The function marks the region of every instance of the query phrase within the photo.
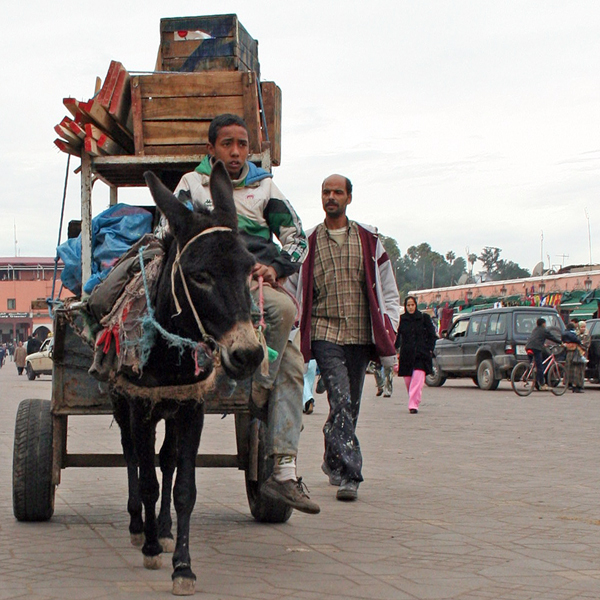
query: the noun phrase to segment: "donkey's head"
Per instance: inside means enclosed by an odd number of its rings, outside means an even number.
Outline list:
[[[216,340],[220,347],[222,363],[228,375],[236,379],[248,378],[256,369],[263,358],[263,352],[254,330],[250,316],[251,302],[248,284],[254,258],[246,249],[237,231],[237,218],[231,181],[222,162],[216,162],[212,170],[210,187],[214,210],[210,211],[202,207],[190,210],[171,193],[152,172],[145,173],[145,178],[157,205],[167,220],[173,238],[159,286],[156,304],[156,318],[167,330],[200,342],[206,334]]]

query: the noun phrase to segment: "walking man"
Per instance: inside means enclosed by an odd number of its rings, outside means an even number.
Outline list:
[[[394,344],[399,317],[399,296],[391,264],[375,229],[349,220],[345,211],[352,200],[352,184],[348,178],[336,174],[326,178],[322,185],[322,202],[326,220],[308,233],[309,251],[298,278],[296,294],[301,306],[301,344],[305,362],[313,356],[316,360],[326,388],[330,411],[323,429],[325,449],[322,467],[332,485],[338,486],[337,500],[355,500],[362,477],[362,457],[356,430],[362,392],[367,366],[370,360],[377,360],[384,366],[393,366],[396,359]]]

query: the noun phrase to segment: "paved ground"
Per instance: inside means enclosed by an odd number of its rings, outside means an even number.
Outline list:
[[[516,397],[505,382],[497,392],[481,392],[468,380],[450,382],[438,389],[427,389],[419,415],[408,415],[404,390],[398,384],[391,399],[375,398],[372,377],[368,377],[358,432],[365,457],[364,479],[357,503],[345,504],[335,501],[335,492],[320,471],[326,399],[318,395],[314,414],[306,417],[301,446],[300,471],[323,511],[317,517],[295,513],[286,525],[259,525],[249,516],[242,473],[231,469],[202,469],[197,474],[199,494],[193,520],[191,542],[193,566],[198,577],[197,597],[208,600],[439,599],[563,600],[600,598],[600,489],[598,471],[600,460],[600,387],[558,399],[546,392],[524,399]],[[17,376],[12,362],[0,370],[0,473],[6,485],[0,487],[0,599],[153,599],[170,597],[170,561],[159,571],[144,571],[140,552],[128,544],[125,473],[123,469],[70,469],[63,472],[63,481],[57,492],[55,515],[48,523],[18,523],[12,515],[11,481],[14,420],[19,401],[28,397],[50,398],[50,377],[32,381]],[[90,416],[70,419],[69,451],[117,451],[118,431],[109,418]],[[208,421],[201,447],[202,452],[233,452],[233,419],[212,417]]]

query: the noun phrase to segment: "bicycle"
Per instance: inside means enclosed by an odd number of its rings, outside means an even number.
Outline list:
[[[531,394],[533,390],[537,385],[537,370],[532,351],[527,350],[529,361],[527,362],[523,361],[516,364],[511,373],[511,385],[516,394],[520,396],[527,396]],[[564,366],[558,362],[556,355],[562,352],[564,348],[560,345],[552,347],[550,356],[543,361],[544,371],[544,378],[553,394],[557,396],[563,395],[567,388],[566,372]]]

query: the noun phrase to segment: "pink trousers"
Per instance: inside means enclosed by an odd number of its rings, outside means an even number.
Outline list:
[[[409,400],[408,409],[418,409],[421,401],[423,387],[425,380],[425,372],[422,370],[414,370],[411,376],[405,376],[404,379],[409,396]]]

